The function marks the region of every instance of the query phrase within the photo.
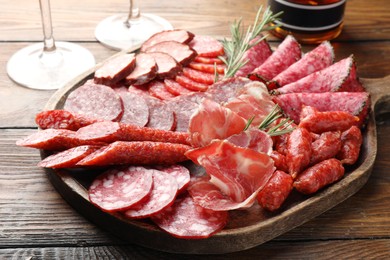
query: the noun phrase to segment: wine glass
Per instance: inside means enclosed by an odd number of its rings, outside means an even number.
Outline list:
[[[168,21],[161,17],[151,14],[141,13],[138,4],[138,0],[130,0],[129,14],[119,14],[107,17],[98,24],[95,30],[95,36],[97,40],[107,47],[117,50],[134,50],[140,47],[142,43],[155,33],[165,30],[174,29]]]
[[[68,42],[55,42],[53,35],[50,5],[50,0],[39,0],[40,6],[44,38],[43,42],[31,45],[21,49],[14,54],[7,63],[7,73],[12,80],[21,85],[29,88],[47,90],[58,89],[62,87],[72,79],[95,65],[95,60],[93,55],[86,49],[76,44]]]

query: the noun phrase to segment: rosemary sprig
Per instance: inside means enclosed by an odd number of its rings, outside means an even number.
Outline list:
[[[271,30],[279,26],[276,22],[281,14],[281,12],[274,14],[270,11],[269,6],[265,11],[262,16],[260,21],[261,14],[263,9],[261,5],[258,11],[253,25],[248,27],[245,33],[242,27],[241,19],[234,22],[231,26],[231,39],[225,39],[221,41],[224,47],[226,57],[220,57],[226,65],[225,73],[224,77],[227,78],[234,76],[237,71],[249,61],[244,59],[244,53],[250,48],[258,43],[267,36],[264,36],[260,38],[253,42],[251,42],[263,32]],[[275,25],[270,25],[272,23]]]

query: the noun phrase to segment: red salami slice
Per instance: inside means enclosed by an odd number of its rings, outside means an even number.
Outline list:
[[[89,155],[76,164],[80,166],[97,166],[120,165],[130,164],[131,165],[149,165],[164,164],[168,165],[182,162],[188,160],[184,154],[187,151],[192,147],[182,144],[178,144],[162,142],[152,142],[148,141],[136,142],[138,141],[130,142],[117,141],[105,147],[104,147]]]
[[[110,212],[129,209],[129,208],[142,201],[151,191],[153,182],[152,175],[153,170],[149,170],[145,168],[131,166],[125,169],[111,169],[96,178],[89,188],[88,192],[90,201],[102,210]]]
[[[179,75],[175,77],[175,81],[187,89],[191,90],[192,91],[198,91],[203,92],[207,90],[208,89],[208,85],[194,81],[191,79],[187,77],[182,75]]]
[[[64,110],[74,113],[83,115],[89,118],[96,119],[112,121],[119,121],[123,113],[123,104],[121,99],[119,95],[111,88],[107,86],[87,82],[82,86],[71,92],[65,102],[64,106]]]
[[[153,185],[152,189],[150,193],[145,201],[134,206],[124,212],[125,216],[132,219],[144,218],[152,216],[159,213],[163,210],[168,207],[173,203],[176,196],[178,190],[177,185],[176,178],[167,173],[155,170],[151,170],[153,175]]]
[[[264,39],[259,42],[253,46],[247,51],[245,53],[243,57],[243,61],[246,61],[246,64],[242,67],[236,72],[235,76],[241,76],[245,77],[250,73],[256,68],[263,64],[266,59],[273,54],[268,42]],[[254,39],[251,43],[252,44],[259,40],[260,37]]]
[[[135,54],[124,54],[126,55],[121,55],[115,58],[104,63],[100,68],[95,71],[94,78],[94,82],[98,84],[102,84],[110,86],[115,84],[124,78],[128,75],[134,70],[136,63]]]
[[[215,75],[215,73],[218,73],[219,75],[223,75],[225,71],[226,65],[224,64],[207,64],[195,62],[191,62],[188,66],[193,69],[196,70]]]
[[[182,70],[182,66],[172,57],[168,54],[160,52],[150,52],[150,55],[155,59],[158,68],[156,77],[160,79],[169,78],[173,78]]]
[[[267,82],[286,69],[301,58],[301,48],[299,44],[293,36],[287,36],[272,54],[272,55],[265,60],[262,64],[251,72],[249,76],[251,80],[259,80],[265,82]]]
[[[210,36],[199,35],[195,35],[195,36],[189,44],[191,48],[192,48],[197,52],[199,56],[206,57],[216,57],[224,55],[224,49],[222,43]]]
[[[301,110],[303,106],[310,106],[315,108],[319,111],[344,111],[359,117],[361,123],[364,123],[368,114],[370,103],[370,98],[369,93],[363,92],[326,92],[324,93],[293,93],[283,94],[275,97],[274,100],[282,109],[287,115],[297,123],[299,123]]]
[[[174,41],[164,41],[147,48],[145,52],[149,53],[150,52],[162,52],[168,54],[172,57],[179,63],[184,66],[188,64],[190,62],[196,57],[197,53],[191,48],[188,45]]]
[[[101,148],[101,146],[94,146],[87,145],[83,146],[79,146],[57,153],[49,156],[44,159],[40,162],[38,164],[39,167],[52,168],[68,168],[75,167],[78,162],[90,154]]]
[[[353,59],[353,56],[351,56],[317,72],[311,74],[295,82],[293,82],[275,90],[274,90],[273,94],[298,93],[307,92],[312,93],[335,92],[361,92],[365,91],[363,86],[362,86],[357,78],[356,73],[356,65]]]
[[[157,169],[163,172],[167,173],[172,176],[175,177],[178,187],[178,193],[182,192],[186,189],[190,182],[190,174],[189,170],[185,167],[181,165],[171,165],[173,166],[163,167],[157,167]]]
[[[156,77],[158,68],[157,65],[156,60],[155,60],[153,55],[146,53],[140,53],[136,55],[136,64],[135,68],[130,74],[126,76],[125,81],[126,85],[142,85],[147,83],[151,81]]]
[[[157,33],[151,36],[141,47],[141,51],[143,52],[147,50],[150,47],[158,43],[165,41],[174,41],[182,43],[188,43],[193,39],[194,35],[190,32],[180,29],[176,29],[174,30],[168,30],[160,32]]]
[[[317,47],[311,51],[305,54],[301,59],[290,66],[271,80],[279,86],[283,86],[289,83],[294,82],[306,76],[330,66],[334,60],[334,53],[333,48],[329,42],[325,41]]]
[[[191,197],[187,195],[183,198],[177,199],[173,205],[157,215],[152,217],[153,222],[157,224],[161,228],[173,236],[179,238],[194,239],[207,238],[219,231],[227,224],[228,216],[228,212],[216,212],[202,208],[196,205]]]
[[[192,93],[193,93],[193,91],[187,88],[186,88],[174,80],[172,79],[165,79],[164,82],[166,88],[168,92],[172,93],[171,94],[176,96],[185,95]]]
[[[194,59],[195,62],[203,63],[208,64],[224,64],[224,62],[219,58],[208,57],[196,56]]]
[[[215,75],[210,73],[206,73],[201,71],[196,70],[186,67],[184,68],[183,69],[183,75],[192,80],[200,83],[210,85],[214,83],[215,79]]]
[[[170,131],[174,131],[176,127],[176,121],[174,112],[172,110],[168,109],[165,103],[159,99],[151,97],[145,99],[149,107],[149,120],[146,126],[150,128],[160,129],[163,130]]]
[[[167,104],[168,109],[169,109],[175,113],[176,119],[176,131],[179,132],[187,132],[188,130],[189,123],[190,119],[193,114],[198,108],[198,104],[188,99],[187,96],[179,96],[175,98],[170,100]]]
[[[82,127],[89,125],[96,122],[100,121],[102,120],[88,118],[88,117],[70,112],[65,110],[46,110],[48,111],[43,111],[37,114],[35,118],[35,121],[39,128],[44,129],[52,128],[56,129],[60,129],[77,130]]]
[[[148,123],[149,117],[149,108],[144,98],[136,94],[126,91],[128,92],[121,92],[119,93],[123,102],[124,108],[124,112],[120,121],[120,122],[133,125],[140,126],[144,126]]]
[[[167,100],[171,99],[175,96],[166,89],[164,82],[158,81],[155,80],[148,84],[148,88],[149,94],[153,97],[157,98],[161,100]]]
[[[254,83],[252,81],[246,78],[240,77],[232,77],[234,78],[224,79],[223,80],[216,82],[216,83],[209,87],[208,91],[206,92],[209,99],[214,100],[214,101],[221,104],[226,102],[230,99],[234,97],[236,97],[237,93],[238,90],[243,88],[245,85]]]

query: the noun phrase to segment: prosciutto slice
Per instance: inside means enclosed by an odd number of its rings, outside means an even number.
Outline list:
[[[206,208],[219,211],[250,207],[253,204],[257,194],[265,185],[271,176],[275,169],[273,161],[267,154],[259,152],[249,148],[241,147],[233,144],[226,140],[213,140],[209,145],[201,148],[189,150],[186,155],[189,159],[205,168],[206,172],[210,177],[209,184],[195,182],[189,189],[196,203]]]

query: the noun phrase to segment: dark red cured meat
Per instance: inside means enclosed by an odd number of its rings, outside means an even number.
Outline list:
[[[154,58],[157,64],[157,73],[156,77],[159,79],[170,78],[174,78],[178,73],[182,71],[182,66],[172,57],[169,54],[160,52],[150,52],[149,54]]]
[[[280,170],[284,172],[288,172],[288,169],[286,160],[286,156],[283,154],[279,153],[279,152],[274,150],[274,151],[271,152],[270,157],[273,159],[274,163],[275,166],[277,170]]]
[[[185,167],[181,165],[172,165],[170,166],[165,166],[157,167],[158,170],[167,173],[172,176],[175,177],[178,187],[178,193],[184,192],[190,182],[190,174],[189,170]]]
[[[253,80],[259,80],[265,82],[267,82],[286,69],[301,58],[301,48],[299,44],[294,37],[288,35],[282,42],[272,54],[260,66],[255,69],[249,74],[249,78]]]
[[[314,141],[313,142],[311,146],[312,146],[312,154],[310,162],[310,165],[313,165],[327,159],[334,158],[340,150],[341,148],[341,133],[338,131],[334,132],[325,132],[320,135],[319,138]]]
[[[297,123],[299,123],[301,110],[303,106],[310,106],[315,108],[319,111],[343,111],[351,113],[353,115],[358,116],[362,125],[366,120],[370,105],[370,97],[369,93],[363,92],[326,92],[324,93],[289,93],[276,96],[274,100],[282,109],[286,115]]]
[[[174,41],[182,43],[188,43],[193,39],[194,35],[194,34],[188,31],[180,29],[177,29],[173,30],[168,30],[160,32],[157,33],[151,36],[148,40],[143,43],[140,50],[145,51],[150,47],[158,43],[165,41]]]
[[[185,95],[195,92],[191,90],[187,88],[186,88],[174,80],[172,79],[165,79],[164,82],[166,90],[171,93],[171,94],[176,96]]]
[[[151,191],[148,196],[143,202],[136,205],[130,208],[124,212],[125,216],[132,219],[145,218],[159,213],[166,208],[173,204],[175,198],[178,191],[177,185],[176,178],[167,173],[156,170],[152,172],[153,176],[153,185]]]
[[[176,122],[175,115],[173,111],[167,108],[166,103],[162,101],[159,99],[152,97],[149,97],[144,99],[147,103],[149,107],[149,120],[146,126],[146,127],[164,130],[169,131],[174,131],[176,128]]]
[[[333,48],[329,42],[325,41],[314,49],[304,55],[301,59],[294,63],[276,76],[271,80],[279,86],[283,86],[292,82],[294,82],[306,76],[330,66],[334,60],[334,53]]]
[[[164,41],[147,48],[145,51],[146,53],[151,52],[161,52],[169,54],[172,57],[179,63],[184,66],[185,66],[193,60],[197,55],[196,51],[195,51],[187,45],[185,44],[173,41]]]
[[[175,131],[178,132],[186,132],[188,131],[189,123],[191,116],[195,113],[199,106],[198,104],[194,102],[189,99],[188,95],[184,96],[179,96],[173,99],[172,99],[166,104],[168,109],[169,109],[175,113],[176,121],[176,127]]]
[[[44,159],[40,162],[38,164],[39,167],[52,168],[56,169],[57,168],[68,168],[75,167],[76,164],[81,160],[93,152],[94,152],[102,147],[100,146],[95,146],[86,145],[82,146],[78,146],[49,156]]]
[[[267,210],[271,211],[275,211],[279,209],[283,203],[287,198],[293,188],[293,178],[288,174],[282,171],[278,170],[273,173],[271,179],[267,183],[264,188],[260,191],[257,197],[258,202],[260,206]]]
[[[337,92],[341,92],[345,91],[350,92],[358,92],[365,91],[364,88],[359,81],[356,74],[356,65],[352,56],[341,60],[326,68],[311,74],[297,81],[284,85],[284,86],[273,91],[274,94],[295,93],[309,92],[310,93]]]
[[[120,165],[124,165],[128,164],[133,165],[148,165],[165,164],[167,165],[174,164],[188,160],[184,153],[190,149],[190,146],[182,144],[162,142],[140,141],[125,142],[123,141],[116,141],[104,147],[89,155],[77,163],[78,166],[99,166]]]
[[[88,117],[70,112],[65,110],[46,110],[48,111],[43,111],[37,114],[35,118],[35,121],[39,128],[44,129],[52,128],[56,129],[60,129],[77,130],[82,127],[89,125],[96,122],[100,121],[102,120],[88,118]]]
[[[243,60],[247,62],[247,63],[236,72],[235,76],[241,76],[245,77],[250,73],[256,68],[260,66],[268,57],[272,55],[272,51],[268,43],[265,39],[263,39],[246,51],[243,57]],[[262,36],[260,36],[252,40],[251,44],[253,44],[258,41],[261,37]]]
[[[232,78],[224,79],[215,83],[215,84],[211,85],[206,93],[207,97],[213,100],[218,103],[224,103],[226,102],[237,95],[237,91],[241,89],[245,86],[249,84],[253,84],[254,83],[250,80],[246,78],[242,77],[234,77]]]
[[[300,174],[296,180],[295,180],[293,185],[295,189],[304,194],[312,194],[316,192],[320,189],[326,186],[339,180],[343,177],[345,171],[344,168],[339,160],[332,158],[321,162],[309,168]]]
[[[301,172],[309,165],[312,153],[311,149],[311,145],[312,141],[310,133],[306,129],[302,128],[297,128],[292,131],[288,139],[287,145],[287,149],[286,160],[289,174],[295,179],[300,172]]]
[[[187,195],[187,196],[177,199],[173,205],[162,212],[152,217],[152,221],[163,230],[175,237],[189,239],[196,239],[207,238],[224,228],[228,220],[228,213],[223,211],[217,212],[205,209],[196,205],[191,197]]]
[[[215,75],[210,73],[206,73],[201,71],[192,69],[187,67],[183,68],[183,75],[187,77],[196,82],[209,85],[213,84],[215,81]]]
[[[158,68],[157,65],[156,61],[153,55],[146,53],[140,53],[136,55],[136,65],[134,70],[128,75],[126,77],[124,80],[126,85],[142,85],[147,83],[153,80],[157,75]]]
[[[90,141],[88,142],[94,141],[110,143],[116,141],[146,141],[167,142],[174,143],[189,144],[189,134],[187,133],[176,132],[137,126],[133,125],[126,124],[106,121],[93,124],[79,129],[76,134],[78,139],[85,142]]]
[[[64,110],[74,113],[83,115],[89,118],[94,119],[113,121],[119,121],[123,113],[123,104],[121,99],[119,95],[111,88],[107,86],[87,82],[87,83],[71,92],[67,98],[64,104]]]
[[[194,59],[195,62],[203,63],[208,64],[224,64],[224,62],[219,58],[208,57],[196,56]]]
[[[214,75],[216,73],[220,74],[218,75],[223,75],[225,72],[226,65],[224,64],[215,64],[217,65],[211,64],[207,64],[195,62],[191,62],[188,66],[191,68],[195,70],[201,71],[206,73],[210,73]]]
[[[224,48],[221,42],[210,36],[200,35],[195,35],[195,36],[189,44],[189,46],[195,50],[197,52],[198,56],[205,57],[211,57],[213,58],[224,55]]]
[[[361,131],[358,127],[354,126],[351,127],[351,128],[343,132],[341,137],[342,143],[341,148],[338,154],[337,154],[336,158],[340,160],[342,164],[352,165],[358,160],[363,139]]]
[[[156,81],[153,81],[148,84],[148,88],[149,94],[153,97],[157,98],[161,100],[168,100],[174,97],[176,97],[166,89],[164,82],[158,81],[154,80]]]
[[[16,144],[19,146],[21,146],[33,148],[45,150],[50,150],[59,151],[64,150],[78,146],[85,145],[105,145],[101,142],[89,141],[85,141],[81,140],[76,136],[76,132],[70,130],[62,129],[44,129],[46,130],[39,131],[24,138],[17,141]]]
[[[290,134],[283,134],[285,135],[274,136],[272,137],[274,141],[274,147],[275,151],[276,151],[284,155],[288,154],[287,153],[287,146],[289,135]]]
[[[143,97],[131,92],[121,92],[120,95],[122,99],[124,107],[124,112],[120,121],[122,123],[130,124],[140,126],[144,126],[148,123],[149,117],[149,109],[148,105]]]
[[[135,69],[136,63],[135,54],[131,53],[132,54],[126,54],[118,56],[106,62],[99,68],[95,71],[94,76],[94,82],[98,84],[102,84],[112,86],[110,85],[114,85],[121,80],[131,73]]]
[[[125,210],[136,204],[141,202],[151,191],[153,182],[152,174],[154,170],[150,170],[143,167],[130,166],[130,167],[122,169],[112,169],[105,172],[96,178],[92,183],[88,190],[89,200],[93,204],[104,211],[111,212],[122,210]]]
[[[179,75],[175,77],[175,81],[177,82],[184,87],[192,91],[198,91],[203,92],[207,90],[209,86],[210,85],[208,85],[194,81],[191,79],[183,75]]]
[[[330,131],[344,131],[348,129],[354,125],[359,125],[359,118],[347,112],[341,111],[326,111],[324,112],[317,112],[313,114],[307,116],[300,121],[299,126],[306,129],[311,132],[319,134]]]

